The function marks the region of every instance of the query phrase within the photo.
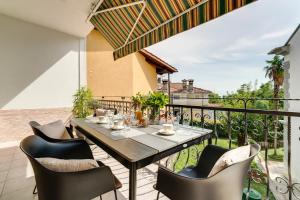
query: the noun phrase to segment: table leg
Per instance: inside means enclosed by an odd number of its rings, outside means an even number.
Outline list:
[[[212,144],[212,139],[211,136],[208,140],[208,144]]]
[[[130,168],[129,171],[129,200],[136,200],[136,189],[137,175],[137,171],[135,163],[133,163]]]

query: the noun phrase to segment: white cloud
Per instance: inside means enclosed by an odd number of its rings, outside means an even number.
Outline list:
[[[291,29],[293,28],[288,28],[288,29],[276,31],[267,33],[261,36],[261,39],[274,39],[288,35],[290,35],[293,30]]]
[[[257,37],[256,39],[254,38],[248,38],[244,37],[244,38],[237,39],[233,44],[230,44],[226,49],[225,47],[225,51],[239,51],[247,49],[257,45],[258,41],[257,42]]]
[[[195,57],[197,56],[188,55],[184,55],[177,58],[177,62],[179,62],[186,65],[199,64],[204,64],[211,63],[212,61],[211,59],[199,56]]]
[[[232,91],[236,89],[243,83],[254,82],[257,78],[259,83],[267,81],[264,76],[263,68],[266,60],[271,57],[267,54],[272,48],[282,45],[287,39],[295,27],[299,24],[300,18],[300,13],[298,9],[300,6],[300,0],[277,0],[275,4],[273,0],[256,1],[257,2],[205,24],[161,42],[148,48],[147,49],[178,68],[180,71],[172,76],[173,80],[179,81],[185,78],[195,78],[195,84],[203,88],[219,92],[223,94],[227,91]]]

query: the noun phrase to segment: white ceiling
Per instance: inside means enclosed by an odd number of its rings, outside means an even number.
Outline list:
[[[0,0],[0,13],[23,20],[29,22],[44,26],[50,28],[70,34],[81,37],[85,37],[93,28],[93,26],[85,21],[89,13],[91,5],[95,0]]]

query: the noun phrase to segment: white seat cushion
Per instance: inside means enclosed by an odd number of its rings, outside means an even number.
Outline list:
[[[37,158],[35,159],[45,167],[50,170],[57,172],[74,172],[87,170],[99,167],[98,162],[92,159],[69,159],[71,160],[60,159],[48,157],[44,157],[42,158]]]
[[[209,174],[208,177],[210,177],[216,174],[229,166],[234,164],[245,160],[249,158],[250,154],[250,145],[248,145],[246,146],[238,147],[238,148],[228,151],[221,156],[217,161],[212,169]]]
[[[59,121],[52,122],[48,124],[42,125],[35,127],[38,129],[42,132],[47,136],[51,138],[58,139],[71,139],[70,135],[68,133],[62,120],[57,120]]]

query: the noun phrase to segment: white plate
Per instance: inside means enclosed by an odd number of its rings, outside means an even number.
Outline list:
[[[159,134],[164,135],[174,135],[175,133],[175,131],[174,130],[166,132],[164,129],[160,129],[158,132]]]
[[[100,120],[96,123],[101,124],[107,124],[109,122],[106,120],[100,121]]]
[[[94,116],[92,115],[88,116],[87,115],[86,119],[90,120],[94,118]]]
[[[92,123],[98,123],[100,121],[96,118],[92,118],[87,120],[90,121]]]
[[[125,128],[124,126],[114,126],[110,128],[113,130],[121,130]]]

